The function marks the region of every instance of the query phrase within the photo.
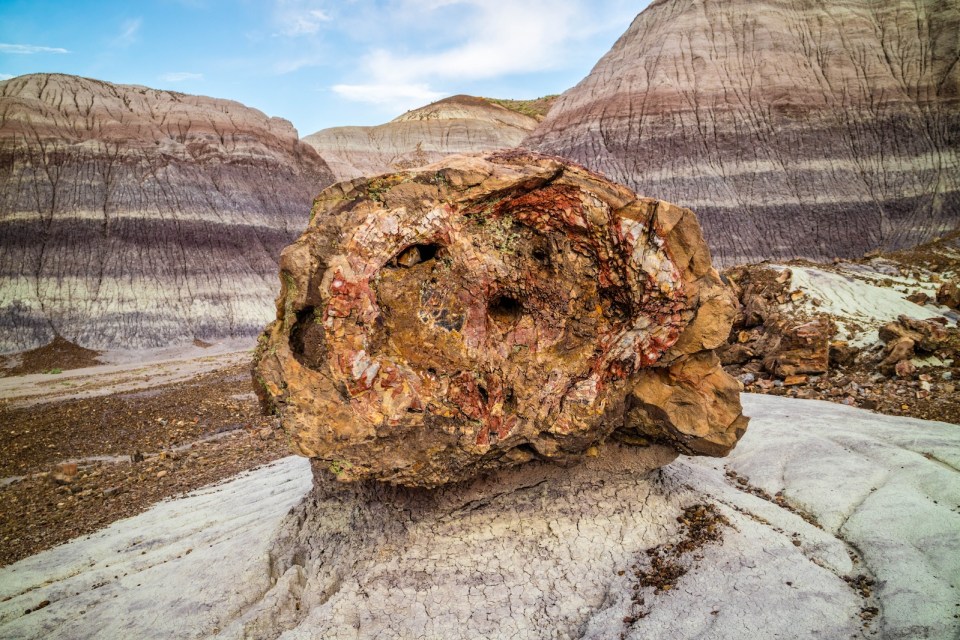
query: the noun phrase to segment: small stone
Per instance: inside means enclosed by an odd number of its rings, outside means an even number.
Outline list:
[[[161,479],[168,475],[168,471],[166,470],[162,470],[157,473],[156,476],[157,479]]]
[[[931,391],[932,387],[931,383],[927,381],[921,381],[919,384],[921,390],[927,392]]]
[[[740,375],[738,379],[745,385],[752,384],[756,380],[756,376],[752,373],[748,372]]]
[[[906,295],[906,300],[918,305],[922,306],[926,304],[930,301],[930,296],[924,292],[916,292],[907,296]]]
[[[901,378],[909,378],[915,373],[916,367],[910,360],[903,360],[896,363],[895,370],[897,376]]]
[[[785,378],[783,382],[783,386],[793,386],[806,383],[808,379],[806,375],[790,375]]]
[[[49,475],[55,484],[60,485],[66,485],[72,482],[75,476],[71,475],[67,475],[59,472],[56,472]]]
[[[59,473],[60,473],[66,476],[75,476],[78,472],[78,464],[75,462],[71,462],[67,463],[61,463],[59,466]]]

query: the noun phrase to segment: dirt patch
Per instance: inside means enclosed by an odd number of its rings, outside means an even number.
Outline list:
[[[817,528],[822,530],[822,527],[813,515],[806,512],[796,507],[789,502],[781,491],[772,496],[766,491],[749,483],[749,478],[740,475],[728,468],[725,468],[725,475],[731,485],[739,490],[750,494],[775,504],[781,508],[791,512],[800,517],[808,523]]]
[[[920,270],[931,271],[936,273],[951,272],[956,272],[960,266],[960,231],[955,231],[928,243],[909,249],[888,253],[885,257],[905,266]]]
[[[628,625],[633,625],[636,621],[649,615],[650,611],[644,595],[644,589],[653,588],[653,595],[658,595],[674,588],[678,580],[690,570],[693,561],[702,559],[699,550],[707,544],[723,542],[723,528],[730,525],[729,521],[713,504],[695,504],[684,509],[682,515],[677,518],[680,525],[678,542],[659,545],[645,551],[648,562],[639,562],[630,567],[634,577],[633,595],[631,601],[631,613],[622,620]]]
[[[39,348],[8,356],[0,356],[0,377],[13,376],[41,373],[47,373],[54,375],[66,370],[76,369],[95,366],[101,363],[98,359],[102,352],[85,348],[75,344],[57,335],[51,343]]]
[[[236,365],[197,376],[189,381],[140,391],[80,400],[60,401],[19,410],[0,405],[0,516],[0,564],[8,564],[143,511],[161,499],[176,496],[290,454],[287,438],[273,417],[261,415],[246,365]]]
[[[515,100],[487,98],[488,101],[533,118],[538,122],[543,121],[551,108],[560,95],[552,94],[531,100]]]
[[[776,386],[776,380],[764,378],[744,386],[746,391],[795,398],[825,400],[887,414],[945,422],[960,425],[960,398],[955,381],[960,377],[960,368],[924,367],[919,372],[915,379],[888,378],[870,369],[837,371],[825,376],[812,376],[802,383],[791,386]],[[950,375],[947,379],[942,378],[944,374]]]

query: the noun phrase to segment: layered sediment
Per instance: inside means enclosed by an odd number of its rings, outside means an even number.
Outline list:
[[[325,129],[305,137],[304,141],[316,149],[332,169],[338,180],[345,180],[423,166],[449,155],[462,153],[485,152],[518,146],[537,125],[536,111],[525,114],[488,99],[463,95],[457,95],[408,112],[385,124],[371,127],[353,126]],[[501,101],[512,106],[516,101]]]
[[[102,348],[162,346],[174,342],[255,334],[270,317],[279,251],[303,230],[312,197],[334,180],[330,170],[312,148],[300,142],[292,124],[235,102],[61,75],[36,74],[0,82],[0,352],[36,347],[60,336],[85,347]]]
[[[826,259],[860,255],[869,250],[911,247],[957,227],[960,216],[960,6],[943,0],[895,1],[737,0],[719,3],[706,0],[659,0],[645,10],[581,83],[563,94],[524,146],[573,159],[644,194],[656,195],[696,210],[716,260],[722,264],[800,257]]]

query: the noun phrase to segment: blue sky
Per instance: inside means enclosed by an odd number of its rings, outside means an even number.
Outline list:
[[[59,72],[124,83],[232,99],[292,121],[302,136],[330,126],[380,124],[412,108],[458,93],[507,98],[532,98],[565,90],[583,78],[650,0],[250,0],[170,0],[103,2],[24,0],[0,0],[0,79],[34,72]]]

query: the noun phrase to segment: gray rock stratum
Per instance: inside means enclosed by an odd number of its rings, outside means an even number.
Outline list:
[[[273,314],[278,252],[304,229],[313,196],[334,180],[327,166],[312,148],[300,142],[293,125],[235,102],[103,82],[71,76],[39,74],[0,81],[0,352],[44,345],[56,334],[85,346],[99,348],[160,346],[175,342],[255,334]]]
[[[321,130],[302,139],[319,152],[339,180],[346,180],[423,166],[452,154],[490,151],[518,146],[537,125],[538,120],[485,98],[457,95],[408,112],[385,124],[371,127],[349,126]]]
[[[0,569],[0,636],[14,638],[284,638],[364,638],[669,639],[819,638],[954,639],[960,631],[958,584],[960,573],[960,434],[955,425],[879,415],[830,403],[745,394],[743,404],[753,423],[738,447],[725,459],[681,458],[652,474],[644,471],[667,460],[662,450],[603,447],[597,457],[571,468],[535,463],[436,491],[391,488],[379,483],[344,485],[320,474],[310,490],[310,467],[303,458],[289,458],[239,479],[157,507],[102,531]],[[713,533],[701,547],[689,534],[701,525]],[[710,526],[701,515],[719,514]]]
[[[917,244],[957,226],[960,215],[960,94],[960,4],[943,0],[730,0],[658,0],[642,13],[586,78],[560,98],[524,146],[573,159],[644,194],[660,197],[697,211],[716,260],[722,265],[768,258],[853,256],[880,247],[888,249]]]

